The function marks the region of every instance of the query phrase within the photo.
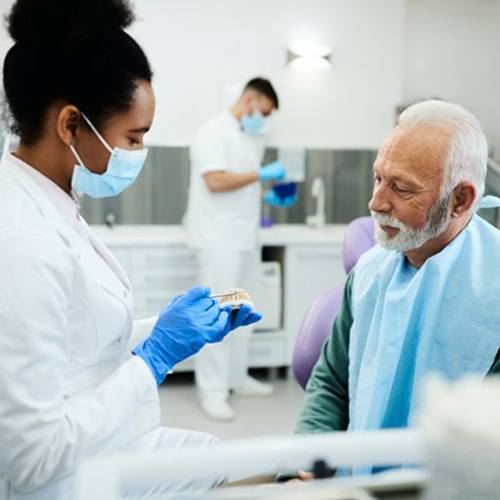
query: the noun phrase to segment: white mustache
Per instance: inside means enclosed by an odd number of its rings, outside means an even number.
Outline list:
[[[374,218],[378,225],[390,226],[401,230],[407,229],[406,225],[398,219],[392,216],[371,211],[372,218]]]

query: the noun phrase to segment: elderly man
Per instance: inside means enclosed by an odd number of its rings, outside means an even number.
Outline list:
[[[487,159],[487,142],[476,118],[459,106],[437,101],[428,101],[411,106],[400,117],[398,126],[391,133],[380,150],[374,165],[374,190],[369,206],[376,223],[377,246],[362,256],[347,281],[341,309],[309,382],[304,407],[296,430],[301,433],[405,427],[409,425],[417,405],[419,390],[426,375],[435,371],[451,379],[470,373],[485,375],[500,371],[500,232],[475,214],[483,194]]]

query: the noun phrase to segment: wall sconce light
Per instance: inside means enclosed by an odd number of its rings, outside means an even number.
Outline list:
[[[295,70],[308,71],[327,71],[331,70],[331,48],[325,46],[317,47],[302,47],[292,48],[287,50],[287,61],[288,67]]]

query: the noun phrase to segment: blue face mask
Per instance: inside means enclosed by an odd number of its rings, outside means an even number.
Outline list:
[[[249,134],[256,134],[262,129],[265,124],[265,119],[260,111],[256,111],[251,115],[245,114],[241,119],[241,123],[243,131]]]
[[[82,112],[82,116],[104,146],[110,153],[106,171],[102,174],[97,174],[93,173],[86,168],[81,158],[73,145],[69,145],[78,163],[74,168],[72,180],[72,187],[75,191],[84,193],[93,198],[100,198],[111,197],[119,194],[131,185],[136,179],[140,173],[144,165],[147,155],[148,150],[145,148],[137,150],[128,150],[115,147],[112,149],[86,116]]]

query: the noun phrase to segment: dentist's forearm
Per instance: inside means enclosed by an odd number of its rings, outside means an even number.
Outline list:
[[[209,172],[203,176],[208,189],[214,193],[227,192],[236,190],[242,188],[259,180],[258,172],[254,171],[250,171],[242,173],[224,172]]]

